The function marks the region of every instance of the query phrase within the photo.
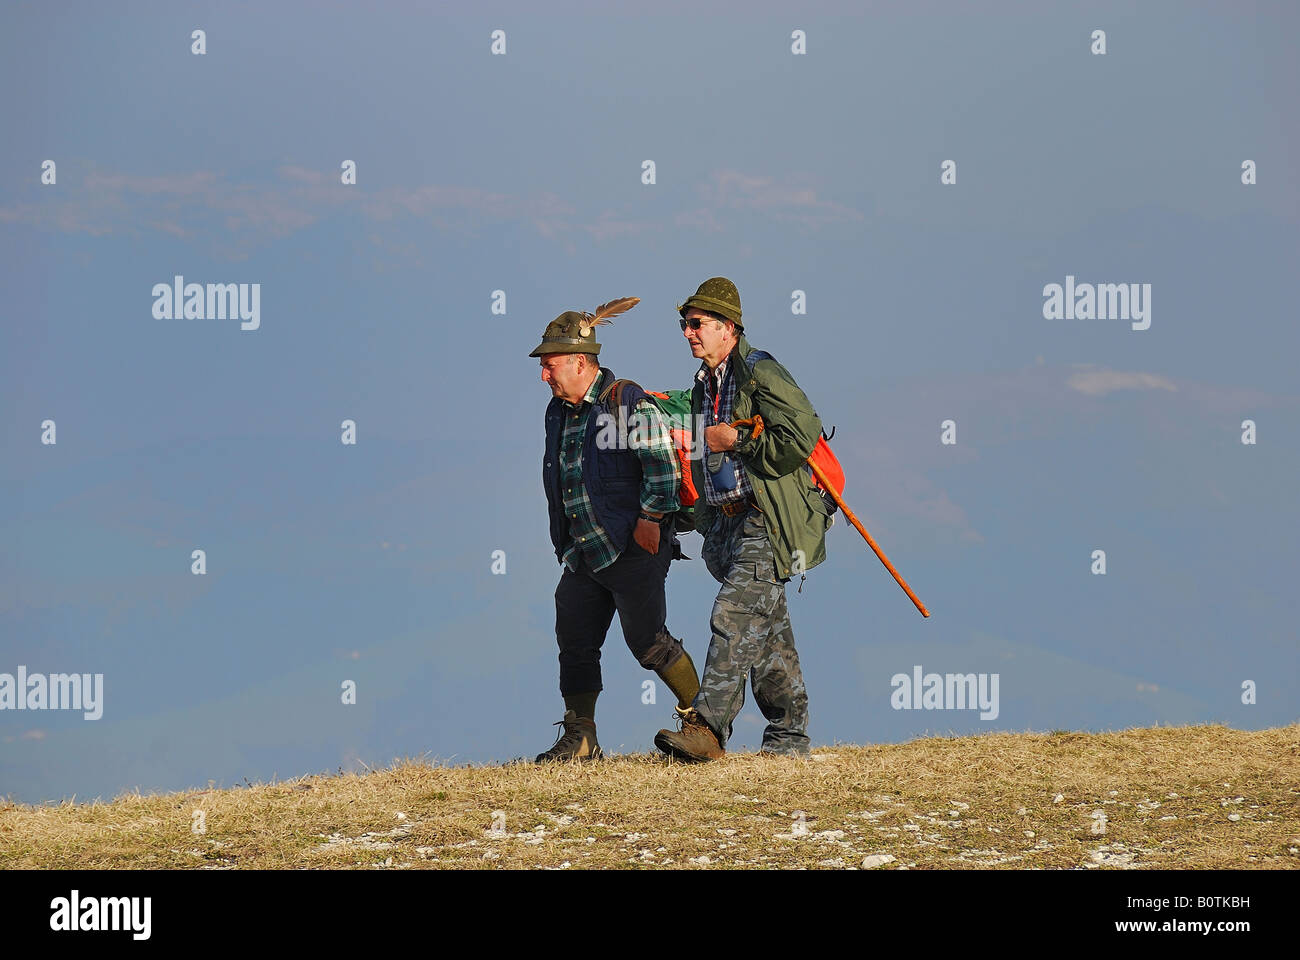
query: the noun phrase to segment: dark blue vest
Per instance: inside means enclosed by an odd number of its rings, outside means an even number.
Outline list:
[[[635,452],[622,443],[621,448],[602,449],[595,443],[601,427],[601,414],[619,415],[617,410],[611,410],[597,399],[589,413],[582,451],[582,482],[592,503],[597,523],[605,529],[616,549],[621,553],[625,548],[640,511],[641,466]],[[559,459],[559,451],[567,405],[559,397],[553,397],[548,405],[545,416],[545,450],[543,460],[543,482],[548,504],[551,536],[557,558],[561,558],[570,537],[561,488],[562,476]],[[622,391],[623,421],[626,425],[637,402],[646,394],[635,384],[627,383]],[[606,368],[601,368],[599,391],[614,381],[614,374]],[[627,426],[618,433],[625,441]]]

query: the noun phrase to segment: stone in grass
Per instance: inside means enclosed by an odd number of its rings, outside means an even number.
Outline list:
[[[872,869],[886,865],[895,861],[896,857],[890,854],[873,854],[865,857],[862,863],[863,869]]]

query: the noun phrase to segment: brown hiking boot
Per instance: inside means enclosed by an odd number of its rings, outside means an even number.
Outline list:
[[[699,762],[718,759],[725,755],[725,751],[718,738],[696,710],[675,708],[676,716],[680,724],[680,731],[660,730],[654,740],[656,746],[669,755],[679,759]]]
[[[539,763],[575,760],[592,760],[603,756],[597,740],[594,720],[587,718],[579,718],[573,710],[567,710],[563,720],[553,725],[563,725],[563,731],[551,749],[537,756],[534,762]]]

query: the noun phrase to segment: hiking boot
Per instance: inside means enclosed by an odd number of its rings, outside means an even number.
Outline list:
[[[656,746],[669,755],[679,759],[699,762],[718,759],[726,754],[717,736],[694,708],[681,709],[675,708],[676,717],[680,725],[680,731],[660,730],[654,740]]]
[[[576,760],[592,760],[600,757],[602,752],[597,740],[595,723],[593,719],[579,718],[573,710],[567,710],[564,719],[553,725],[563,725],[563,731],[552,748],[536,757],[535,763]]]

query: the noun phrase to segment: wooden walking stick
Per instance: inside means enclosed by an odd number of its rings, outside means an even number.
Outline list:
[[[807,464],[844,514],[863,537],[875,554],[925,618],[930,616],[928,610],[911,589],[858,519],[836,491],[830,481],[819,467],[809,459]],[[761,414],[754,417],[736,421],[730,425],[734,428],[742,425],[751,426],[753,438],[759,436],[764,428]]]

